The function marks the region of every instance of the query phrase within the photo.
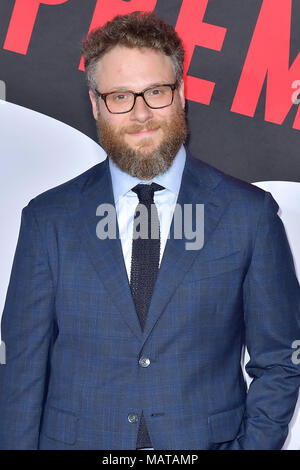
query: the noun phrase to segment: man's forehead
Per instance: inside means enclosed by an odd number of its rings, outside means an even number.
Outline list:
[[[144,48],[129,48],[122,46],[116,46],[99,59],[97,66],[97,77],[102,83],[109,84],[110,88],[115,87],[131,87],[135,84],[144,88],[153,84],[164,83],[169,83],[174,81],[174,72],[172,62],[170,58],[161,52],[154,49]]]
[[[120,58],[118,57],[122,56],[124,60],[128,59],[132,56],[134,57],[139,56],[140,61],[144,58],[149,58],[150,56],[168,60],[168,57],[162,50],[154,48],[148,47],[130,47],[123,45],[115,45],[108,50],[102,57],[101,60],[105,58],[110,58],[115,57]]]

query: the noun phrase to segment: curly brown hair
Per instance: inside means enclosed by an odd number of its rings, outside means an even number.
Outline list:
[[[97,87],[95,76],[96,68],[99,59],[117,45],[121,45],[130,48],[148,48],[158,50],[171,58],[176,79],[179,83],[183,75],[184,49],[181,40],[172,26],[166,23],[153,13],[136,11],[127,15],[119,15],[101,27],[91,31],[82,44],[82,54],[84,58],[84,64],[89,88],[93,90]]]

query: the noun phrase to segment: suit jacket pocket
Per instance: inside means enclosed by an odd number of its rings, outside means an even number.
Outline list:
[[[243,268],[243,254],[241,250],[236,250],[236,251],[222,255],[215,258],[208,258],[199,256],[199,259],[196,259],[194,263],[183,279],[183,282],[193,282],[207,278],[214,277],[234,270]]]
[[[208,419],[210,438],[212,442],[217,443],[225,442],[233,440],[238,437],[242,436],[244,432],[244,426],[243,417],[245,409],[245,404],[231,410],[218,413],[209,416]]]
[[[76,414],[72,412],[58,409],[52,406],[48,406],[45,412],[43,423],[43,431],[46,436],[52,439],[69,444],[74,444],[76,440],[77,436],[77,430],[78,418]]]

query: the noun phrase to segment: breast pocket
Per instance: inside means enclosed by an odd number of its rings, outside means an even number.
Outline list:
[[[242,253],[242,250],[235,250],[235,251],[213,258],[209,259],[200,257],[195,262],[192,267],[186,275],[183,280],[183,282],[191,283],[197,281],[207,278],[215,277],[224,274],[229,273],[236,270],[242,269],[244,265]]]

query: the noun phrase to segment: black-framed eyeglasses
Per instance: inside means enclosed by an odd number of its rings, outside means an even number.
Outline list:
[[[152,86],[145,89],[144,91],[137,93],[130,90],[120,91],[115,91],[107,93],[100,93],[96,88],[95,91],[99,98],[103,99],[107,108],[110,113],[117,114],[127,113],[131,111],[135,105],[136,99],[139,95],[142,97],[147,106],[153,109],[160,109],[171,105],[174,98],[174,92],[178,85],[178,83],[176,82],[172,84],[161,84]]]

